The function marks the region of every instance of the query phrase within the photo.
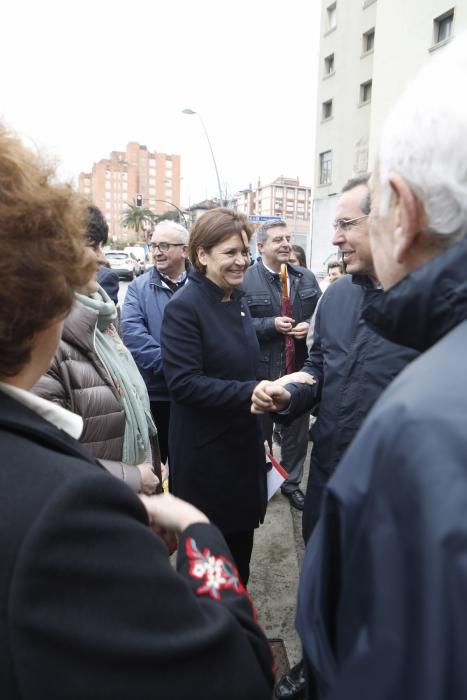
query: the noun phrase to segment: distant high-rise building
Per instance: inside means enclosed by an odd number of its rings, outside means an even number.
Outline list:
[[[366,172],[372,167],[382,125],[386,116],[408,82],[428,60],[457,34],[467,29],[467,0],[350,0],[322,0],[316,136],[312,217],[312,264],[315,269],[319,268],[330,254],[336,253],[331,243],[332,228],[338,193],[349,178]]]
[[[121,216],[128,203],[135,204],[137,195],[142,195],[142,206],[150,209],[156,214],[174,210],[168,202],[172,202],[176,207],[180,207],[180,156],[148,151],[147,147],[134,142],[129,142],[125,151],[112,151],[109,158],[101,160],[94,164],[90,173],[80,173],[79,178],[78,189],[102,210],[109,225],[111,239],[116,240],[127,240],[134,237],[134,233],[121,226]]]
[[[248,188],[237,193],[235,200],[236,211],[253,216],[275,216],[286,221],[294,243],[300,245],[306,249],[306,242],[308,237],[311,206],[311,188],[300,183],[298,178],[288,178],[281,176],[271,183],[263,186],[259,180],[256,189]]]

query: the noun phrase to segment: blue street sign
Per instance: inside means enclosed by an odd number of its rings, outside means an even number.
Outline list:
[[[274,220],[280,221],[280,217],[278,216],[271,216],[253,215],[249,215],[248,219],[253,222],[264,222]]]

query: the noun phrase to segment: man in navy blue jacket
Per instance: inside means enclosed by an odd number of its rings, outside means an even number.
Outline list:
[[[389,342],[369,327],[361,318],[365,299],[378,299],[383,293],[375,272],[368,231],[369,200],[368,193],[368,176],[362,176],[351,180],[344,186],[337,206],[333,243],[340,248],[349,274],[330,285],[321,298],[316,317],[313,345],[302,371],[315,380],[314,384],[290,384],[275,390],[275,406],[271,400],[269,409],[284,410],[276,417],[283,420],[292,420],[319,402],[319,415],[312,432],[313,444],[302,525],[304,538],[307,542],[318,520],[324,489],[339,462],[377,398],[390,382],[417,354],[414,350]],[[302,697],[304,683],[303,664],[292,669],[279,683],[276,693],[281,699]],[[259,394],[259,411],[265,407]],[[258,387],[257,394],[263,391]]]
[[[135,280],[129,285],[123,306],[121,326],[123,339],[127,347],[131,352],[147,386],[153,416],[157,429],[162,462],[166,461],[168,454],[168,431],[170,411],[170,404],[168,392],[162,369],[160,341],[160,330],[165,307],[175,292],[186,283],[188,266],[187,257],[188,232],[182,225],[169,221],[164,221],[156,226],[151,241],[151,248],[153,253],[154,267]]]

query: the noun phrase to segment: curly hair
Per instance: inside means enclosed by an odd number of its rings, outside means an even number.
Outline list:
[[[0,126],[0,256],[0,378],[15,376],[30,360],[35,334],[46,329],[54,321],[67,315],[72,303],[74,290],[83,286],[92,274],[92,264],[83,262],[86,237],[87,204],[67,185],[53,183],[54,171],[45,161],[24,147],[20,141]]]
[[[206,252],[210,251],[213,247],[221,243],[232,235],[239,234],[244,231],[249,241],[253,234],[253,230],[252,226],[245,215],[237,213],[230,209],[221,207],[207,211],[195,223],[191,231],[188,246],[188,254],[190,261],[195,269],[202,274],[205,274],[206,270],[204,266],[199,261],[197,253],[198,248],[202,247]]]

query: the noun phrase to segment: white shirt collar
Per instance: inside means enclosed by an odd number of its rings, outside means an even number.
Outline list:
[[[36,413],[59,429],[65,432],[75,439],[79,439],[83,429],[83,421],[81,417],[62,407],[55,403],[35,395],[30,392],[12,385],[0,382],[0,390],[12,398]]]

